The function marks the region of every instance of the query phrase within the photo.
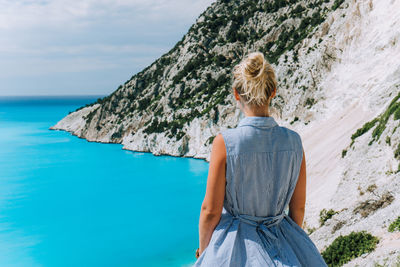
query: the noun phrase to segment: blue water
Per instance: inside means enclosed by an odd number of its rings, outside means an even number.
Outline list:
[[[198,246],[198,224],[200,208],[205,192],[208,168],[208,163],[202,160],[167,156],[155,156],[150,153],[145,153],[122,150],[120,144],[102,144],[86,141],[63,131],[54,131],[48,129],[71,111],[87,103],[93,102],[97,97],[52,97],[0,98],[0,266],[183,266],[193,264],[195,250]]]

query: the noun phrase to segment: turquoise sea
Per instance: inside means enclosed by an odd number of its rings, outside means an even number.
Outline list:
[[[208,168],[208,164],[205,160],[167,156],[155,156],[150,153],[145,153],[122,150],[120,144],[102,144],[86,141],[63,131],[54,131],[48,129],[71,111],[98,98],[99,96],[74,97],[0,97],[0,266],[161,266],[190,266],[195,260],[194,254],[198,244],[198,223],[201,205],[205,192]]]

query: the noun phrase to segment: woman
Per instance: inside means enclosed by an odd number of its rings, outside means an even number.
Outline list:
[[[316,247],[302,228],[305,207],[306,191],[306,162],[301,139],[298,133],[285,127],[279,126],[270,114],[268,109],[271,100],[276,94],[277,84],[274,71],[261,52],[252,52],[234,67],[233,94],[244,116],[236,128],[224,130],[215,137],[212,146],[208,178],[205,197],[201,209],[199,224],[199,247],[196,252],[197,260],[193,266],[240,266],[249,266],[253,267],[264,266],[327,266]],[[284,213],[287,206],[289,207],[289,214]]]

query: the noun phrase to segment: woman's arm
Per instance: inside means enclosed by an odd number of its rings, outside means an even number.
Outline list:
[[[209,167],[208,177],[205,196],[201,208],[199,224],[199,251],[200,255],[208,245],[215,228],[219,222],[221,216],[225,194],[225,186],[226,180],[225,175],[226,155],[226,151],[224,141],[222,135],[218,134],[213,141]]]
[[[293,194],[291,200],[289,204],[289,216],[302,228],[303,219],[304,217],[306,197],[306,167],[305,154],[303,149],[303,157],[300,169],[298,180]]]

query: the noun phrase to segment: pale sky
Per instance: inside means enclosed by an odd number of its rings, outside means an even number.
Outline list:
[[[0,0],[0,95],[100,95],[112,93],[116,88],[170,49],[180,40],[197,18],[214,0],[67,0]]]

